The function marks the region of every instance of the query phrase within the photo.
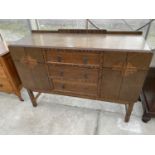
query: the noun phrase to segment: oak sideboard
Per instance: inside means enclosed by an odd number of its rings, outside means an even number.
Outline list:
[[[128,122],[133,108],[134,103],[138,100],[151,60],[152,54],[145,40],[139,32],[134,32],[100,31],[86,31],[82,30],[72,31],[59,30],[57,31],[38,31],[34,32],[29,36],[17,42],[13,43],[8,47],[10,51],[23,85],[27,90],[31,99],[33,106],[37,106],[37,99],[40,93],[51,93],[100,100],[124,104],[126,108],[125,122]],[[38,92],[39,94],[35,97],[32,91]]]

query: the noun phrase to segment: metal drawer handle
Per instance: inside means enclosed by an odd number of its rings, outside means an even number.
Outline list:
[[[60,71],[60,76],[64,76],[64,72],[62,71]]]
[[[88,63],[88,58],[87,57],[83,57],[83,63],[86,64]]]
[[[63,61],[62,60],[61,56],[57,56],[57,61],[59,62]]]
[[[3,84],[0,84],[0,87],[3,87]]]
[[[62,89],[65,89],[65,84],[62,84]]]

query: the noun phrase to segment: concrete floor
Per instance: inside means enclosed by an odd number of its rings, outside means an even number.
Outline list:
[[[33,108],[27,93],[25,89],[23,89],[22,94],[25,101],[21,103],[15,95],[11,94],[0,93],[0,134],[4,135],[5,134],[52,134],[84,134],[88,135],[95,134],[141,134],[155,134],[155,118],[146,124],[141,121],[142,111],[142,107],[140,102],[136,103],[129,123],[124,123],[124,119],[125,109],[123,105],[118,104],[114,104],[106,102],[83,99],[72,97],[57,95],[42,94],[38,100],[38,108]]]

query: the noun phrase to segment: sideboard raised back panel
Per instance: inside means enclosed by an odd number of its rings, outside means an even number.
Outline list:
[[[40,34],[36,33],[35,39],[39,34],[38,38],[41,35],[47,39],[49,37],[47,44],[43,45],[41,41],[37,46],[29,45],[34,44],[26,40],[25,44],[29,44],[25,46],[24,43],[19,45],[12,45],[9,47],[11,52],[12,57],[14,61],[23,84],[27,89],[32,91],[44,92],[60,94],[95,99],[115,102],[124,104],[129,105],[129,109],[127,112],[125,121],[128,121],[132,110],[133,104],[139,97],[143,83],[149,67],[152,56],[152,54],[149,49],[145,50],[141,49],[135,50],[124,47],[121,49],[117,49],[109,48],[105,45],[108,48],[96,48],[101,44],[96,44],[92,43],[95,48],[90,47],[88,49],[88,40],[93,41],[94,37],[97,39],[103,39],[100,34],[96,35],[94,33],[90,40],[91,34],[78,34],[64,33]],[[86,48],[83,47],[79,48],[75,47],[80,45],[79,40],[80,37],[84,37],[88,39],[87,42],[81,42],[81,46],[86,46]],[[66,40],[62,41],[63,37],[68,37],[65,39],[70,39],[69,46],[72,44],[73,48],[67,46],[65,48],[64,45],[68,43]],[[53,42],[55,37],[57,41],[60,36],[60,43]],[[109,35],[111,36],[113,41],[113,35]],[[108,46],[112,46],[108,42]],[[49,42],[50,38],[52,42]],[[141,44],[137,44],[138,47]],[[121,40],[120,43],[124,41]],[[31,93],[29,90],[29,95]],[[132,43],[135,45],[135,42]]]

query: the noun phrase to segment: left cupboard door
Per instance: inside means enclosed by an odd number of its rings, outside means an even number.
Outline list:
[[[52,87],[51,87],[48,77],[46,68],[45,64],[40,64],[38,63],[34,65],[29,64],[25,63],[20,63],[22,62],[15,61],[15,64],[20,77],[24,87],[35,91],[35,90],[38,91],[50,91]]]

